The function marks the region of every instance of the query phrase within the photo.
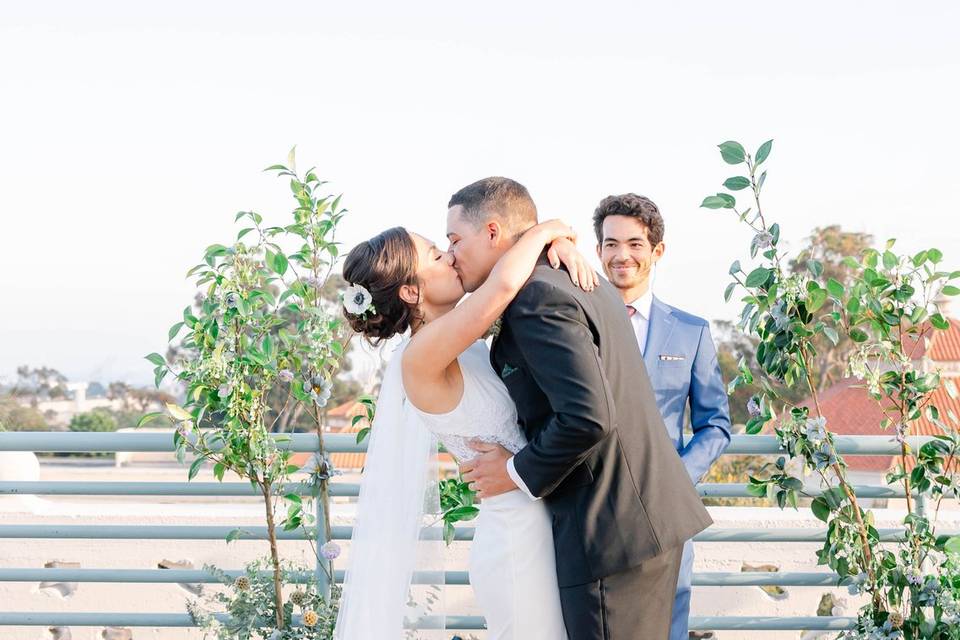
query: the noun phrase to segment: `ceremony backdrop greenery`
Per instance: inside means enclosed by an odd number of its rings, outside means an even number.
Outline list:
[[[168,333],[169,341],[186,331],[174,362],[155,352],[146,357],[154,366],[156,385],[172,372],[187,390],[185,404],[167,403],[167,411],[146,414],[139,424],[164,416],[176,426],[174,438],[179,460],[192,456],[188,477],[192,480],[206,462],[220,481],[229,472],[249,481],[262,497],[269,545],[270,581],[260,580],[259,565],[248,566],[248,575],[233,585],[232,596],[217,597],[232,615],[232,625],[227,629],[195,602],[190,609],[196,620],[225,638],[330,638],[339,592],[333,581],[333,562],[340,550],[332,541],[314,552],[330,587],[317,592],[317,585],[310,585],[296,597],[301,603],[283,600],[284,571],[277,547],[277,529],[304,528],[310,541],[315,527],[324,527],[326,541],[331,539],[328,483],[335,471],[323,446],[323,410],[332,397],[334,377],[341,367],[349,334],[340,315],[340,304],[323,295],[339,253],[335,232],[345,213],[338,196],[327,195],[314,169],[298,173],[293,149],[286,162],[265,169],[287,180],[296,204],[286,225],[266,226],[262,215],[249,210],[236,213],[235,221],[247,223],[231,245],[213,244],[205,250],[202,262],[188,271],[202,290],[198,312],[188,305]],[[311,498],[280,491],[300,469],[291,463],[291,453],[280,446],[288,436],[270,434],[293,413],[309,415],[320,446],[308,465],[307,483],[320,503],[321,520],[317,523]],[[309,603],[310,608],[301,612],[302,627],[291,627],[294,606]],[[239,528],[228,535],[227,542],[245,535]]]
[[[787,455],[766,466],[764,477],[750,477],[751,494],[773,498],[781,508],[795,506],[810,484],[788,472],[787,457],[803,461],[804,476],[815,476],[824,492],[810,503],[814,515],[827,524],[827,538],[816,560],[837,572],[852,594],[865,594],[866,603],[859,612],[857,627],[841,637],[872,640],[960,638],[960,539],[936,534],[940,503],[960,495],[955,462],[960,445],[956,432],[957,416],[934,405],[930,400],[941,385],[954,397],[957,389],[936,370],[925,370],[918,357],[924,338],[950,327],[935,301],[960,292],[952,283],[960,272],[942,270],[942,253],[934,247],[908,255],[895,253],[892,239],[880,250],[870,248],[841,259],[850,276],[847,285],[825,271],[823,261],[813,254],[790,261],[780,246],[781,229],[761,207],[761,193],[768,175],[763,166],[773,147],[768,140],[751,156],[740,143],[729,141],[718,145],[724,162],[744,170],[722,183],[726,190],[703,198],[702,207],[732,214],[752,231],[749,255],[757,263],[746,267],[738,260],[730,266],[726,301],[739,291],[744,305],[737,327],[756,344],[754,359],[742,358],[728,391],[749,387],[747,433],[772,428]],[[907,496],[903,539],[892,545],[881,544],[872,512],[861,509],[819,400],[826,366],[835,377],[837,363],[824,352],[847,342],[851,345],[844,369],[883,410],[880,426],[900,442],[899,465],[886,482],[902,486]],[[932,441],[916,450],[907,441],[922,416],[940,429]],[[808,400],[799,402],[783,389],[802,389]],[[739,205],[732,192],[747,192],[750,206]]]

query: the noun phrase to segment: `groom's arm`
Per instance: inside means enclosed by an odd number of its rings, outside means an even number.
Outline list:
[[[552,414],[544,428],[507,465],[515,482],[535,497],[544,497],[554,491],[610,430],[613,412],[612,397],[585,316],[573,297],[549,283],[533,281],[522,290],[508,310],[506,320],[518,349],[522,352],[527,370],[548,400]]]

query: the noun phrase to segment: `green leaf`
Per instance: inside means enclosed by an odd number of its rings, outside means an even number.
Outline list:
[[[139,428],[148,423],[162,416],[166,416],[163,412],[152,412],[144,415],[139,419],[136,426]]]
[[[226,543],[230,544],[229,543],[238,539],[245,534],[250,532],[237,528],[230,531],[225,538]]]
[[[763,267],[759,267],[755,269],[748,275],[745,283],[747,287],[757,287],[766,283],[772,272],[771,270]]]
[[[469,520],[476,518],[479,513],[479,508],[472,506],[461,506],[447,511],[444,515],[444,519],[449,522],[453,522]]]
[[[726,201],[720,197],[716,195],[712,196],[707,196],[702,202],[700,206],[703,208],[716,209],[727,208]]]
[[[860,343],[866,342],[870,338],[865,332],[861,330],[856,328],[852,328],[849,333],[850,338],[855,342]]]
[[[761,432],[762,429],[767,420],[764,416],[757,416],[750,419],[745,426],[746,433],[749,435],[754,435]]]
[[[201,456],[195,459],[191,465],[188,474],[188,480],[192,480],[198,474],[201,467],[206,462],[206,458]]]
[[[811,506],[812,511],[815,517],[824,522],[827,522],[831,511],[825,499],[821,497],[818,497],[812,501]]]
[[[943,287],[942,292],[945,295],[950,296],[954,296],[960,294],[960,288],[952,285],[948,285]]]
[[[178,322],[171,327],[168,333],[168,341],[172,341],[176,336],[182,328],[184,326],[184,322]]]
[[[765,484],[754,484],[752,483],[747,485],[746,489],[749,494],[754,497],[761,498],[765,498],[767,491]]]
[[[898,262],[897,256],[890,251],[885,251],[883,254],[883,262],[884,268],[889,270],[894,268]]]
[[[943,256],[942,252],[937,249],[933,248],[928,250],[928,259],[935,264],[940,262]]]
[[[850,256],[845,256],[842,261],[844,265],[853,270],[859,270],[861,265],[856,259]]]
[[[738,283],[733,281],[732,283],[728,284],[725,290],[724,295],[724,301],[729,302],[736,287]]]
[[[718,145],[723,159],[726,162],[733,165],[740,164],[744,162],[746,158],[746,151],[740,143],[733,141],[727,141]]]
[[[803,483],[799,478],[789,477],[782,481],[781,485],[785,488],[795,491],[799,491],[803,489]]]
[[[761,145],[756,153],[755,158],[755,165],[759,165],[765,161],[771,152],[773,140],[772,139],[765,142]]]
[[[942,314],[938,313],[930,316],[930,323],[936,328],[941,330],[945,330],[949,329],[949,321],[944,318]]]
[[[269,268],[280,276],[284,275],[288,266],[288,260],[283,253],[274,253],[268,249],[266,251],[266,263]]]
[[[160,354],[156,353],[152,353],[144,357],[153,364],[159,366],[165,366],[166,362],[164,358]]]
[[[832,296],[839,299],[844,295],[845,290],[844,286],[840,282],[833,278],[830,278],[827,283],[827,289]]]
[[[948,539],[944,544],[944,551],[951,553],[955,553],[960,554],[960,536],[955,536]]]
[[[742,271],[741,265],[739,260],[738,260],[731,264],[729,271],[729,275],[735,275]]]
[[[719,193],[715,195],[724,201],[725,205],[725,208],[733,209],[736,205],[736,201],[735,197],[729,194]]]
[[[736,176],[727,179],[723,184],[725,188],[732,191],[736,191],[744,189],[750,186],[750,181],[748,178],[740,176]]]
[[[819,278],[822,274],[823,270],[823,266],[821,262],[816,260],[810,259],[812,260],[807,260],[806,264],[808,269],[813,275],[814,277]]]
[[[839,337],[837,331],[831,327],[823,326],[823,332],[835,347],[839,341]]]
[[[820,309],[827,300],[828,295],[826,290],[819,288],[809,293],[809,299],[807,305],[807,311],[812,313]]]
[[[170,413],[175,419],[180,420],[193,420],[193,415],[178,405],[171,403],[166,403],[166,407]]]

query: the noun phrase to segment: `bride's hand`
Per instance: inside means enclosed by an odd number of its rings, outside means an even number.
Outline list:
[[[592,291],[599,283],[599,277],[589,264],[584,256],[579,252],[574,243],[566,237],[560,237],[552,242],[547,253],[548,260],[554,268],[559,268],[560,262],[566,267],[573,283],[585,291]]]

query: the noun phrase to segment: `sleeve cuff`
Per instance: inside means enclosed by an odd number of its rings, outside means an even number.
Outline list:
[[[531,493],[527,486],[516,471],[514,463],[514,457],[511,456],[507,461],[507,472],[514,484],[532,500],[540,500]]]

